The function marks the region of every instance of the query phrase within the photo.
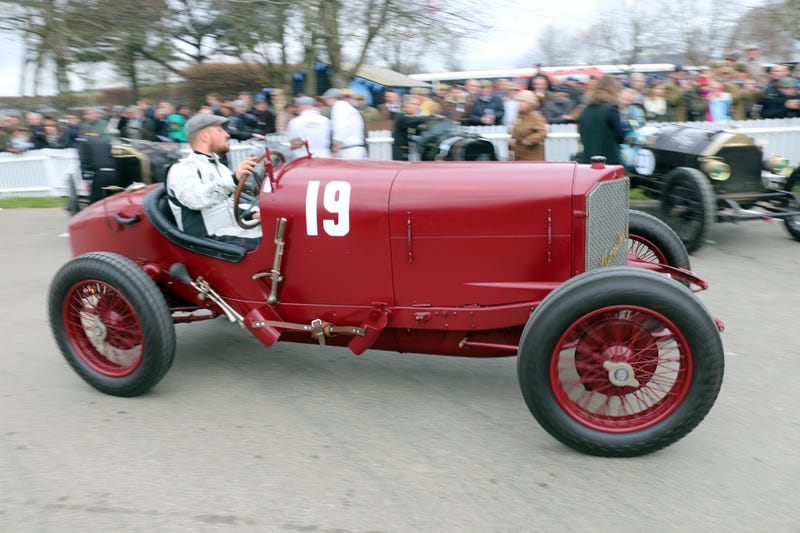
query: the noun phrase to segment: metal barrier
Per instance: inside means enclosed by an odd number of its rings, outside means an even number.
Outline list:
[[[79,158],[76,149],[46,149],[18,154],[0,153],[0,197],[17,196],[66,196],[70,178],[78,184],[81,177]],[[788,158],[792,166],[800,166],[800,119],[770,119],[764,120],[733,121],[721,123],[683,123],[689,126],[699,126],[734,130],[753,137],[763,147],[765,155],[776,153]],[[545,156],[547,161],[570,161],[579,148],[579,137],[575,124],[549,125],[549,132],[545,142]],[[491,141],[500,160],[509,159],[508,140],[510,136],[505,126],[473,126],[465,129]],[[370,160],[385,161],[392,159],[392,132],[387,130],[369,131],[366,141]],[[230,167],[235,168],[239,162],[257,151],[257,145],[249,142],[232,142],[228,158]],[[277,142],[287,142],[286,135],[269,135],[269,140]],[[190,150],[187,144],[182,150],[189,154]]]
[[[368,159],[378,161],[388,161],[392,159],[392,145],[393,141],[392,132],[387,130],[374,130],[367,132],[366,142],[368,150]],[[231,148],[228,156],[229,166],[234,169],[239,162],[253,154],[253,149],[260,145],[257,143],[230,141]],[[271,134],[267,136],[267,140],[278,143],[288,143],[289,139],[286,135],[280,134]]]

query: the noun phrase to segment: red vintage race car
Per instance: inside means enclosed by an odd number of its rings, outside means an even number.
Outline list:
[[[527,406],[542,426],[556,438],[579,451],[604,456],[635,456],[667,446],[690,432],[710,410],[720,389],[724,363],[720,327],[692,290],[706,285],[689,271],[686,250],[672,231],[655,218],[628,210],[629,183],[622,168],[603,164],[496,162],[357,162],[301,157],[266,173],[270,184],[256,196],[265,238],[257,249],[249,251],[230,244],[189,236],[176,229],[162,184],[129,188],[74,215],[69,228],[74,258],[59,270],[50,287],[49,312],[52,331],[65,359],[81,377],[98,390],[117,396],[138,396],[157,384],[170,368],[175,352],[174,324],[220,317],[249,331],[267,346],[283,341],[347,347],[356,355],[371,349],[478,357],[517,356],[519,381]]]

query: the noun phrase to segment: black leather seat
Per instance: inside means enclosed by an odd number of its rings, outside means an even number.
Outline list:
[[[201,238],[186,234],[177,227],[168,199],[165,186],[155,187],[145,198],[143,206],[146,215],[151,224],[171,242],[183,248],[202,255],[234,263],[241,261],[248,250],[241,246],[208,238]]]

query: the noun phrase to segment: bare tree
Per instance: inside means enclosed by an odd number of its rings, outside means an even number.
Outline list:
[[[242,61],[274,86],[290,88],[292,68],[301,63],[308,71],[306,92],[314,93],[314,66],[319,60],[330,66],[334,85],[345,87],[366,61],[375,61],[405,73],[423,68],[429,58],[437,57],[453,70],[460,68],[460,47],[482,47],[481,41],[493,28],[496,13],[509,12],[526,17],[536,16],[539,9],[508,0],[479,3],[467,0],[339,0],[95,0],[0,0],[5,15],[0,20],[0,30],[20,35],[26,46],[26,66],[22,83],[31,79],[36,94],[46,74],[52,77],[63,107],[70,95],[69,73],[78,70],[75,65],[108,61],[137,93],[145,70],[179,73],[188,64],[199,64],[223,57]],[[625,63],[649,62],[668,54],[682,56],[685,61],[700,64],[753,40],[762,46],[763,57],[778,60],[795,59],[800,32],[800,0],[765,0],[757,8],[748,0],[672,0],[667,3],[649,3],[632,0],[620,0],[614,4],[598,3],[590,25],[581,32],[559,20],[530,35],[533,49],[526,58],[550,64]],[[498,58],[498,67],[509,58]]]
[[[68,75],[70,44],[70,31],[67,24],[68,17],[73,10],[65,0],[12,0],[0,2],[5,14],[0,21],[0,29],[21,35],[26,48],[25,70],[31,66],[33,70],[34,96],[38,94],[38,90],[41,85],[43,76],[51,65],[55,74],[55,85],[59,107],[64,108],[68,103],[70,91]]]
[[[735,43],[740,50],[744,44],[752,42],[760,45],[761,57],[768,62],[798,60],[798,43],[800,39],[800,0],[785,0],[764,6],[750,8],[741,16],[736,25],[735,30],[736,39]]]
[[[464,45],[476,46],[472,41],[476,36],[475,28],[480,26],[484,31],[492,29],[479,21],[484,14],[483,8],[474,4],[472,8],[463,2],[449,2],[446,7],[438,6],[434,9],[431,1],[425,5],[421,2],[406,2],[395,7],[386,27],[377,38],[368,56],[396,71],[407,74],[425,68],[425,64],[431,57],[437,57],[450,70],[459,70]]]
[[[96,0],[89,3],[82,3],[80,10],[69,24],[74,44],[73,59],[82,62],[109,62],[128,83],[134,98],[139,96],[141,69],[157,64],[177,74],[180,70],[174,66],[174,50],[169,29],[164,22],[170,20],[171,12],[164,0]]]
[[[633,64],[642,62],[660,39],[663,25],[662,3],[648,3],[631,0],[624,0],[616,3],[612,7],[602,4],[593,18],[595,22],[581,33],[576,42],[583,43],[581,48],[589,63],[608,63]]]
[[[531,65],[541,63],[548,65],[565,65],[579,63],[578,47],[570,46],[564,46],[565,42],[573,43],[578,42],[579,37],[573,34],[572,29],[567,29],[556,23],[551,23],[544,27],[538,35],[536,42],[536,47],[526,56],[526,64]]]
[[[226,24],[220,19],[224,11],[221,3],[216,0],[169,0],[171,20],[170,22],[176,57],[194,64],[200,64],[206,61],[219,50],[218,36],[228,29]]]
[[[676,0],[663,6],[663,20],[670,22],[664,24],[660,42],[664,48],[671,49],[680,52],[690,64],[705,65],[709,60],[721,58],[730,49],[731,37],[735,28],[735,20],[742,14],[742,7],[734,2],[723,2],[719,0],[707,0],[703,2],[688,0]]]
[[[250,68],[254,69],[254,73],[267,80],[275,87],[289,88],[290,82],[287,68],[295,58],[299,58],[303,43],[291,33],[302,18],[303,11],[308,8],[307,4],[292,2],[288,0],[239,0],[232,2],[215,0],[219,5],[219,13],[215,19],[218,52],[236,58]],[[294,56],[291,48],[297,44]]]
[[[333,72],[335,85],[345,86],[369,57],[374,58],[401,71],[407,71],[422,64],[423,55],[442,53],[450,64],[457,64],[458,44],[472,36],[479,38],[481,33],[492,29],[492,25],[485,22],[488,7],[474,2],[461,1],[439,2],[432,0],[358,0],[349,2],[345,11],[342,2],[335,0],[317,0],[318,32],[317,53],[321,59],[330,65]],[[499,0],[493,8],[506,4],[505,0]]]

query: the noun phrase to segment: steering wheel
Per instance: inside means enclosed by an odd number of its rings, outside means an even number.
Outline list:
[[[248,203],[247,208],[243,211],[250,212],[258,205],[259,194],[263,179],[256,172],[246,178],[239,180],[233,198],[233,210],[234,218],[238,226],[244,229],[252,229],[260,224],[260,220],[245,220],[242,215],[243,210],[238,207],[240,203],[245,186],[251,177],[255,178],[256,186],[253,190],[254,194]]]
[[[280,150],[271,151],[268,146],[263,155],[256,160],[256,163],[260,163],[268,154],[270,158],[270,162],[269,169],[265,168],[264,177],[257,172],[238,182],[233,198],[234,202],[234,218],[237,224],[244,229],[250,229],[260,224],[259,220],[253,220],[247,221],[242,218],[241,209],[238,208],[246,183],[251,177],[255,179],[256,185],[253,189],[254,197],[250,201],[245,211],[248,212],[258,205],[258,198],[261,187],[265,179],[273,180],[273,169],[287,162],[288,158],[284,152]]]

